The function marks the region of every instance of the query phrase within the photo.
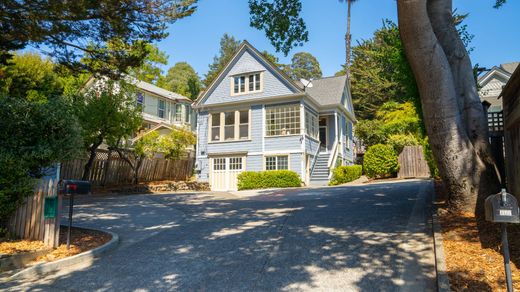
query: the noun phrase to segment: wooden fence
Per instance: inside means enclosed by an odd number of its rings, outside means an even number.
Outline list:
[[[122,160],[116,152],[104,150],[98,150],[88,180],[95,186],[113,186],[129,184],[133,181],[133,171],[126,161]],[[185,180],[192,176],[195,159],[188,157],[180,160],[171,160],[160,158],[146,159],[144,160],[138,173],[138,181],[145,182],[165,180]],[[76,159],[62,163],[61,176],[62,179],[81,179],[87,159]]]
[[[508,191],[520,199],[520,65],[512,75],[503,90],[501,95],[503,100],[504,116],[505,151],[505,162],[507,179],[506,180]]]
[[[20,206],[12,217],[9,223],[9,231],[13,233],[18,237],[23,239],[43,241],[46,246],[53,247],[58,247],[59,241],[60,218],[61,212],[61,196],[57,196],[57,186],[59,175],[59,168],[57,167],[52,174],[50,174],[39,180],[38,184],[33,195],[26,198],[24,204]],[[58,201],[56,207],[55,218],[45,218],[44,213],[45,197],[55,197]]]
[[[428,165],[424,155],[422,146],[405,146],[403,150],[399,155],[398,159],[400,166],[398,177],[401,178],[413,178],[430,177],[430,173]]]

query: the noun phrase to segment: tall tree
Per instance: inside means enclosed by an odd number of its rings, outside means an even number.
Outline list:
[[[102,143],[113,145],[120,141],[125,141],[137,132],[142,123],[141,109],[135,106],[135,93],[134,88],[130,85],[125,83],[121,80],[117,82],[106,79],[98,79],[98,83],[94,83],[91,87],[78,94],[74,103],[74,107],[81,126],[84,145],[84,149],[88,151],[88,159],[84,167],[82,179],[87,181],[95,158],[97,150]]]
[[[340,0],[340,2],[342,2],[346,1],[347,3],[347,30],[345,36],[346,59],[345,62],[345,69],[348,75],[350,72],[351,52],[351,43],[352,37],[350,31],[351,33],[351,8],[353,3],[357,1],[358,0]]]
[[[286,73],[294,80],[298,80],[302,78],[309,80],[310,79],[317,79],[322,77],[322,73],[319,62],[317,60],[313,55],[307,52],[299,52],[294,55],[291,60],[291,64],[285,67]]]
[[[161,78],[158,84],[160,86],[171,91],[178,93],[187,97],[193,100],[197,98],[202,86],[201,81],[198,75],[194,69],[186,62],[177,62],[174,66],[170,68],[165,76]]]
[[[11,56],[10,51],[23,49],[30,45],[53,57],[61,63],[72,68],[105,71],[105,67],[93,69],[78,61],[85,56],[102,61],[122,72],[127,72],[129,67],[138,67],[147,54],[146,44],[164,39],[167,35],[165,24],[174,22],[178,19],[191,15],[195,10],[197,0],[135,0],[131,1],[109,0],[89,1],[85,0],[60,2],[52,1],[28,0],[6,0],[0,2],[0,27],[2,27],[2,37],[0,41],[0,62],[4,62]],[[127,48],[123,51],[108,48],[106,44],[112,40],[118,40]]]
[[[128,73],[139,80],[154,84],[158,82],[162,75],[161,65],[167,65],[168,61],[168,55],[164,52],[160,50],[156,45],[150,44],[146,44],[147,48],[146,49],[149,53],[143,61],[142,66],[131,68]]]
[[[416,79],[420,95],[424,121],[434,156],[442,178],[448,189],[448,202],[453,210],[479,211],[477,203],[483,201],[484,196],[498,191],[498,178],[488,139],[486,117],[479,99],[470,59],[454,23],[452,0],[397,0],[400,35],[405,49],[406,55]],[[289,34],[294,31],[306,30],[304,20],[294,23],[298,28],[288,26],[284,31]],[[292,0],[294,6],[300,4],[300,0]],[[497,0],[496,6],[503,4],[504,0]],[[286,37],[284,41],[288,42],[292,38]]]
[[[226,33],[222,37],[220,41],[220,50],[218,55],[214,57],[213,62],[209,65],[209,69],[205,76],[203,83],[207,87],[210,85],[224,67],[231,59],[232,57],[238,49],[240,45],[240,41],[236,39],[232,36]]]

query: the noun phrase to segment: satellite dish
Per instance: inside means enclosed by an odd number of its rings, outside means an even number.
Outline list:
[[[304,90],[306,88],[311,88],[313,87],[312,80],[307,80],[303,78],[301,78],[300,81],[304,86]]]

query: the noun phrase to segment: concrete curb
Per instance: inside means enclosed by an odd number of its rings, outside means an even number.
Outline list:
[[[60,270],[80,263],[90,262],[94,260],[94,258],[99,256],[115,248],[119,242],[119,236],[115,233],[109,231],[92,228],[86,228],[82,227],[80,228],[94,230],[107,233],[112,236],[111,240],[103,245],[91,250],[69,257],[52,262],[42,263],[36,265],[22,270],[11,276],[3,280],[3,282],[7,282],[35,277]]]
[[[439,221],[436,207],[434,207],[432,214],[432,220],[434,239],[435,262],[437,277],[437,291],[444,292],[451,291],[450,287],[449,278],[447,274],[446,262],[445,257],[443,243],[441,228]]]

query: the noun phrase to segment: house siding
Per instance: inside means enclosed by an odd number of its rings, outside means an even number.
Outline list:
[[[303,174],[302,176],[301,162],[303,158],[303,155],[300,153],[292,153],[291,155],[290,153],[289,164],[290,162],[289,170],[294,171],[300,176],[301,180],[305,180],[305,178]]]
[[[295,92],[288,84],[274,74],[263,61],[254,56],[246,49],[233,65],[231,64],[229,71],[222,77],[218,80],[219,84],[215,88],[206,98],[203,102],[206,105],[212,105],[221,103],[260,99],[266,97],[270,97],[291,94]],[[256,93],[231,96],[231,76],[249,72],[263,72],[263,91]]]
[[[319,145],[319,141],[306,137],[305,140],[305,152],[311,155],[314,155],[318,149]]]
[[[265,151],[275,152],[278,151],[301,151],[301,143],[300,141],[301,135],[292,135],[290,136],[265,137],[265,143],[264,147]]]

